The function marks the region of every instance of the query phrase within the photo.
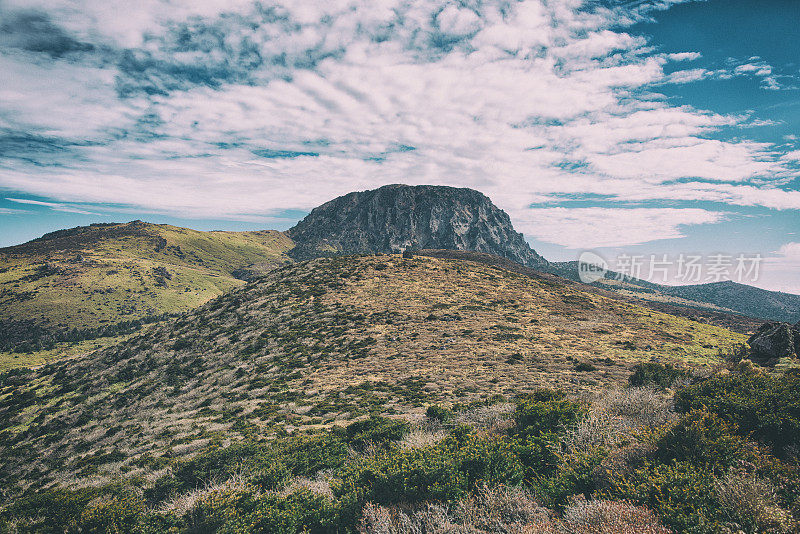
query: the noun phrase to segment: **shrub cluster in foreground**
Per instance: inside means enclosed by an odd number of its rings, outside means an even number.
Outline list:
[[[592,404],[574,400],[557,391],[542,390],[516,399],[507,425],[460,424],[469,418],[442,408],[429,409],[426,423],[415,430],[403,421],[373,417],[333,431],[222,446],[217,443],[190,460],[173,460],[154,483],[130,478],[101,488],[57,489],[29,494],[2,508],[1,532],[196,533],[316,533],[339,532],[402,533],[423,532],[718,533],[798,532],[800,515],[800,371],[774,376],[751,371],[716,375],[678,390],[674,397],[675,413],[658,389],[633,389],[610,393]],[[142,463],[159,461],[143,457]]]

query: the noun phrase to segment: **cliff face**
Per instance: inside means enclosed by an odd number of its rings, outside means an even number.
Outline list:
[[[521,234],[515,231],[507,214],[495,206],[488,197],[474,190],[441,186],[388,185],[375,190],[351,193],[332,200],[316,208],[288,232],[297,245],[291,254],[299,260],[328,254],[383,253],[399,252],[407,248],[430,249],[470,250],[498,255],[528,266],[542,265],[548,262],[531,249]]]

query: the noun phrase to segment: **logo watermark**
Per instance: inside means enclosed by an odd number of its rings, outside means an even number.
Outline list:
[[[585,251],[579,256],[578,263],[578,272],[581,282],[589,284],[604,278],[608,269],[608,264],[605,259],[598,254],[590,251]]]
[[[695,254],[661,254],[639,255],[620,254],[610,263],[597,253],[592,251],[585,251],[580,254],[578,261],[578,276],[583,283],[592,283],[606,277],[609,272],[613,275],[608,277],[616,280],[639,279],[655,283],[664,283],[668,282],[684,284],[718,282],[731,280],[740,283],[752,283],[758,281],[761,271],[761,265],[764,259],[761,254],[731,254],[717,253],[705,255]]]

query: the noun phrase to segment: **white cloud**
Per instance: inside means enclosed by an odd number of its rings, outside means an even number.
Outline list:
[[[667,56],[670,60],[675,61],[693,61],[699,59],[703,55],[698,52],[683,52],[681,53],[674,53]]]
[[[59,165],[38,166],[23,158],[0,160],[0,186],[71,203],[111,203],[184,216],[255,219],[287,209],[308,209],[339,194],[396,182],[458,185],[479,188],[510,213],[527,234],[567,246],[578,246],[578,239],[617,244],[681,237],[682,225],[715,223],[724,216],[704,210],[641,208],[592,212],[609,223],[603,230],[587,231],[586,212],[561,208],[529,209],[529,204],[551,201],[564,194],[605,194],[610,201],[706,201],[799,210],[800,193],[779,188],[792,173],[790,154],[779,159],[773,146],[744,139],[725,141],[709,138],[720,128],[749,123],[749,119],[676,106],[651,91],[663,83],[688,83],[709,75],[700,68],[664,75],[665,63],[699,59],[699,52],[655,55],[644,39],[620,30],[622,11],[587,10],[579,0],[490,1],[472,5],[440,1],[301,0],[255,8],[251,2],[144,1],[126,5],[124,18],[117,0],[29,0],[23,4],[44,10],[80,38],[109,47],[135,47],[128,65],[112,54],[110,59],[60,61],[23,54],[0,54],[0,67],[9,76],[0,91],[0,127],[64,140],[66,156],[37,138],[29,143]],[[560,234],[544,217],[560,218],[572,231]],[[739,66],[740,75],[759,75],[766,67]],[[625,15],[639,21],[646,13],[646,3]],[[133,97],[116,93],[124,85]]]
[[[573,249],[611,247],[639,244],[661,239],[673,239],[683,237],[682,227],[686,225],[706,224],[719,222],[725,218],[723,214],[700,209],[644,208],[619,209],[611,208],[557,208],[530,209],[517,224],[524,233],[546,242],[557,244]]]
[[[701,68],[693,69],[676,71],[670,74],[666,79],[667,83],[679,84],[692,83],[703,79],[710,75],[711,73],[705,69]]]
[[[98,214],[94,212],[84,210],[78,207],[60,203],[56,203],[26,199],[19,199],[6,197],[5,200],[17,203],[47,207],[55,211],[80,214]],[[10,210],[14,212],[19,210]]]
[[[764,259],[763,272],[759,280],[752,285],[776,291],[782,291],[791,293],[800,294],[800,259],[800,243],[796,242],[790,242],[784,244],[776,251]]]
[[[455,5],[450,4],[441,11],[436,17],[436,21],[441,31],[447,34],[460,35],[466,35],[478,31],[482,25],[479,17],[473,10],[461,8]]]
[[[751,63],[740,65],[734,68],[734,74],[750,74],[755,76],[764,77],[768,76],[772,74],[773,70],[771,66],[767,64],[762,62],[763,63]]]

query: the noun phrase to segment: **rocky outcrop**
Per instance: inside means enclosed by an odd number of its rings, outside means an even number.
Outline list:
[[[794,325],[788,323],[770,322],[763,325],[747,340],[751,348],[753,356],[760,359],[770,359],[788,357],[797,357],[800,352],[800,322]]]
[[[388,185],[375,190],[351,193],[332,200],[314,209],[309,215],[287,232],[297,245],[290,254],[299,260],[324,255],[370,253],[398,253],[408,249],[435,249],[468,250],[498,255],[527,266],[544,265],[548,262],[531,249],[521,234],[515,231],[507,214],[492,203],[490,199],[481,193],[470,189],[439,186]]]

